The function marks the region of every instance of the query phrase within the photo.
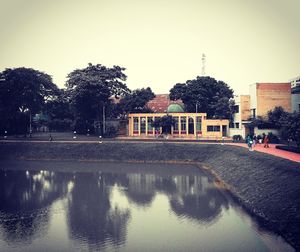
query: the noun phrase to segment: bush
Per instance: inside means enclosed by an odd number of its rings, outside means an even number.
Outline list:
[[[268,133],[269,143],[279,143],[279,139],[277,135],[275,135],[271,132]]]
[[[233,141],[239,141],[243,140],[243,137],[240,135],[233,135],[232,139],[233,137]]]
[[[108,126],[106,129],[105,137],[115,137],[117,134],[117,129],[113,126]]]
[[[51,130],[52,131],[70,131],[71,129],[72,120],[70,119],[53,119],[53,120],[49,122],[49,127]]]
[[[282,146],[280,145],[275,147],[278,149],[279,149],[292,152],[297,153],[299,153],[300,155],[300,148],[294,147],[296,146]]]

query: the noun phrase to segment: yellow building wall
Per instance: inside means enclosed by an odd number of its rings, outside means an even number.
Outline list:
[[[240,109],[241,119],[242,121],[246,121],[251,117],[250,102],[250,95],[241,95],[240,98]]]
[[[147,126],[149,117],[153,118],[158,117],[162,117],[168,115],[174,117],[179,117],[179,130],[178,134],[173,134],[173,126],[171,134],[175,137],[182,138],[188,138],[205,137],[222,138],[222,126],[225,124],[228,132],[229,120],[210,120],[206,119],[206,113],[149,113],[135,113],[128,115],[129,129],[129,136],[155,136],[155,132],[148,134]],[[181,134],[181,125],[180,120],[182,117],[186,117],[186,134]],[[140,121],[142,117],[146,118],[146,130],[144,134],[141,134]],[[207,126],[220,126],[220,132],[207,132]],[[194,130],[193,128],[194,133],[192,135],[188,130],[189,126],[188,121],[189,118],[193,118],[193,124]],[[196,130],[197,125],[196,124],[196,120],[197,116],[202,118],[201,122],[201,133]],[[134,118],[139,118],[138,129],[134,134]],[[160,129],[160,133],[161,131],[163,129]]]
[[[258,83],[256,88],[257,90],[257,116],[266,116],[268,112],[268,111],[272,110],[277,106],[281,106],[285,111],[290,112],[291,112],[291,84],[289,83]]]

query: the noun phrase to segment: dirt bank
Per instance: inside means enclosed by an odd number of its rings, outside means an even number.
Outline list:
[[[61,143],[49,142],[39,143],[35,142],[15,143],[6,143],[0,142],[0,169],[7,160],[23,159],[62,160],[93,160],[130,161],[161,162],[166,161],[195,162],[200,163],[209,168],[230,187],[231,191],[247,210],[254,215],[268,228],[278,233],[298,250],[300,249],[300,164],[273,156],[256,152],[250,152],[246,149],[235,146],[231,146],[216,144],[167,143],[116,142],[90,143]]]

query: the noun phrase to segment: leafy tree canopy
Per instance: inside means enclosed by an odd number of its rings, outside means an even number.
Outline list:
[[[282,119],[281,117],[282,133],[283,137],[287,138],[285,139],[290,139],[296,142],[298,147],[300,147],[300,113],[298,112],[299,113],[293,112],[295,113],[290,113],[286,114]]]
[[[154,120],[152,124],[153,127],[158,128],[162,127],[162,129],[163,133],[167,133],[167,134],[171,133],[171,127],[175,125],[175,121],[173,117],[168,115],[161,117]]]
[[[267,113],[268,122],[271,126],[272,124],[274,128],[280,128],[281,126],[281,120],[287,116],[288,114],[288,112],[284,111],[284,109],[280,106],[278,107],[276,107],[272,110]]]
[[[59,89],[59,94],[56,99],[46,102],[43,112],[48,115],[49,115],[52,120],[55,119],[66,119],[66,118],[70,119],[72,118],[72,114],[70,109],[70,105],[68,97],[68,94],[63,89]]]
[[[146,105],[148,101],[152,100],[155,96],[150,87],[139,89],[134,90],[126,95],[122,99],[120,103],[120,106],[123,111],[127,113],[142,112],[150,112],[150,109],[147,108]]]
[[[51,76],[47,74],[34,69],[21,67],[22,68],[7,69],[0,73],[0,132],[6,131],[10,134],[22,134],[26,132],[29,124],[29,116],[41,112],[46,102],[54,99],[58,94],[58,88],[52,81]]]
[[[29,110],[32,114],[40,112],[45,102],[45,101],[53,99],[58,93],[58,89],[56,85],[52,82],[51,76],[47,74],[30,68],[23,68],[7,69],[0,73],[0,93],[1,107],[5,108],[12,113],[15,113],[19,111],[23,112]]]
[[[196,106],[199,113],[200,112],[207,113],[208,117],[219,118],[221,119],[226,118],[230,118],[231,112],[230,106],[232,106],[232,101],[229,99],[233,98],[233,91],[226,83],[222,81],[218,81],[211,77],[199,77],[199,75],[196,79],[187,81],[184,84],[178,83],[170,90],[170,99],[173,100],[181,99],[185,105],[186,112],[196,112]]]
[[[118,97],[118,96],[127,94],[129,90],[124,82],[126,79],[126,75],[122,72],[126,69],[118,66],[114,66],[109,68],[100,64],[92,65],[90,62],[87,67],[83,69],[77,69],[71,72],[67,77],[68,79],[66,84],[70,99],[71,104],[74,110],[75,116],[85,120],[92,120],[101,118],[102,108],[103,105],[109,105],[109,98],[112,96]]]
[[[71,72],[67,77],[68,79],[66,85],[68,89],[72,89],[80,87],[93,86],[103,86],[103,90],[104,88],[106,93],[109,89],[109,95],[112,96],[112,95],[117,96],[123,95],[129,92],[129,90],[124,82],[127,77],[123,72],[126,69],[118,66],[114,66],[111,68],[107,67],[100,64],[92,65],[90,62],[87,67],[83,69],[77,69]]]

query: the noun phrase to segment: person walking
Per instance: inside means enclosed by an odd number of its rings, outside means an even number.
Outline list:
[[[264,148],[269,148],[268,141],[269,143],[269,140],[268,135],[266,135],[263,140],[264,146]]]
[[[252,147],[253,141],[250,135],[248,135],[246,139],[246,140],[248,147],[249,151],[253,151]]]
[[[253,139],[253,147],[256,147],[254,146],[258,143],[258,139],[256,135],[256,134],[254,134]]]

